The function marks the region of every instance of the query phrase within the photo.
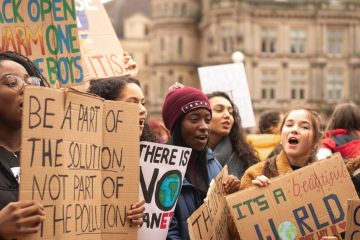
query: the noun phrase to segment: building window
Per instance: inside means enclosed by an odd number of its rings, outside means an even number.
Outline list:
[[[339,54],[342,52],[343,34],[343,30],[339,29],[333,29],[329,28],[327,34],[327,52],[331,54]]]
[[[179,75],[181,76],[178,76],[178,83],[184,84],[183,83],[183,76]]]
[[[162,77],[161,75],[160,80],[160,88],[159,97],[162,98],[163,98],[165,93],[167,92],[166,81],[163,75]]]
[[[270,69],[265,69],[261,71],[261,82],[262,86],[261,95],[262,99],[276,99],[276,93],[277,79],[277,74],[276,70]]]
[[[307,75],[306,70],[302,69],[293,69],[295,70],[291,70],[290,74],[291,94],[291,99],[305,99],[305,90],[303,86],[306,86],[307,84]]]
[[[186,16],[187,14],[186,15],[187,10],[186,3],[182,3],[181,8],[181,14],[182,16]]]
[[[160,40],[160,49],[162,52],[166,50],[165,47],[165,40],[166,39],[162,38]]]
[[[266,53],[275,53],[276,51],[276,44],[277,32],[275,28],[263,28],[261,31],[261,52]]]
[[[174,3],[173,8],[173,15],[175,16],[179,16],[180,14],[180,8],[178,4],[179,3]]]
[[[326,86],[327,98],[331,101],[337,101],[342,100],[343,94],[343,86],[344,84],[343,73],[341,69],[332,69],[330,70],[329,70],[326,81]]]
[[[146,53],[144,53],[144,66],[148,66],[149,64],[148,54]]]
[[[223,53],[231,53],[234,49],[234,42],[235,32],[233,27],[231,26],[226,26],[228,27],[223,27],[223,29],[221,32],[221,49]]]
[[[291,38],[290,43],[291,41],[290,49],[291,53],[297,54],[301,54],[305,53],[306,39],[306,34],[305,30],[301,29],[292,29],[291,32],[290,36]]]
[[[184,38],[180,37],[178,39],[178,55],[181,56],[182,56],[183,52],[183,39]]]

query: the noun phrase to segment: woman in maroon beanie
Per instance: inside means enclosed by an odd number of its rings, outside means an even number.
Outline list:
[[[180,194],[170,226],[167,239],[180,239],[184,240],[189,239],[189,235],[187,225],[187,220],[191,215],[203,202],[208,190],[210,181],[218,175],[222,168],[220,164],[215,158],[212,152],[207,146],[208,139],[210,130],[209,125],[212,117],[210,105],[208,99],[204,93],[192,87],[185,87],[178,84],[171,88],[164,102],[162,110],[162,115],[164,124],[171,132],[170,144],[179,146],[192,148],[192,152],[187,169]],[[239,186],[239,180],[235,177],[230,175],[224,183],[224,188],[227,193],[235,192]]]

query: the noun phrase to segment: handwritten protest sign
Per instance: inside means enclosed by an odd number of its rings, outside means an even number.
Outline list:
[[[137,228],[130,228],[130,222],[126,220],[127,212],[132,204],[138,201],[138,188],[139,170],[138,166],[139,150],[138,107],[129,103],[106,101],[71,89],[67,91],[53,89],[26,87],[24,95],[24,104],[22,128],[21,172],[20,195],[20,200],[34,200],[45,205],[46,219],[42,225],[39,233],[29,237],[29,239],[102,239],[105,234],[107,239],[137,239]]]
[[[211,181],[207,196],[205,199],[203,204],[192,214],[188,220],[187,220],[190,238],[192,240],[229,240],[230,238],[229,234],[228,225],[230,218],[230,213],[228,208],[226,204],[225,195],[223,189],[223,183],[228,173],[227,165],[223,169],[216,178]]]
[[[357,194],[352,183],[343,160],[340,154],[335,154],[329,159],[323,160],[283,176],[271,180],[271,184],[267,187],[262,188],[256,187],[247,189],[226,197],[227,202],[239,233],[246,239],[297,239],[302,240],[321,239],[322,236],[332,236],[345,231],[346,225],[346,199],[358,199]]]
[[[13,51],[21,53],[31,59],[48,80],[52,86],[60,85],[65,86],[81,83],[84,78],[84,73],[82,65],[76,20],[75,0],[42,1],[38,0],[19,1],[3,0],[0,4],[0,27],[1,31],[0,38],[0,52]]]
[[[345,240],[353,240],[360,239],[360,200],[358,199],[349,199],[347,203],[348,203],[347,220],[346,232],[345,236]]]
[[[241,117],[243,127],[253,127],[256,125],[248,86],[245,70],[243,63],[238,63],[234,64],[229,64],[213,66],[202,67],[198,68],[201,85],[202,90],[206,93],[211,93],[215,91],[225,91],[234,102],[238,109]]]
[[[146,142],[141,142],[140,151],[141,160],[140,181],[141,189],[140,196],[146,201],[145,208],[144,223],[140,229],[139,234],[139,239],[155,239],[159,240],[166,239],[166,237],[168,230],[182,185],[187,166],[191,153],[191,149],[182,147]]]
[[[100,0],[76,0],[77,25],[79,30],[81,50],[84,61],[85,69],[85,79],[92,79],[123,75],[132,73],[125,68],[123,60],[123,50],[118,39],[107,14]]]

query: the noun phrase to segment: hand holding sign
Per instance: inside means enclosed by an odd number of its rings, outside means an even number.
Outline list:
[[[25,234],[34,233],[38,232],[40,229],[40,224],[44,221],[45,217],[44,207],[41,205],[33,201],[21,201],[10,203],[4,208],[0,211],[0,239],[7,239],[21,236]]]

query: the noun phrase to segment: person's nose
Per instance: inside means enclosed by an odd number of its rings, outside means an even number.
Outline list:
[[[144,105],[140,103],[139,106],[139,115],[143,116],[143,114],[146,118],[147,114],[147,111]]]
[[[208,123],[207,123],[205,119],[201,121],[200,124],[199,129],[202,131],[209,131],[210,128]]]

